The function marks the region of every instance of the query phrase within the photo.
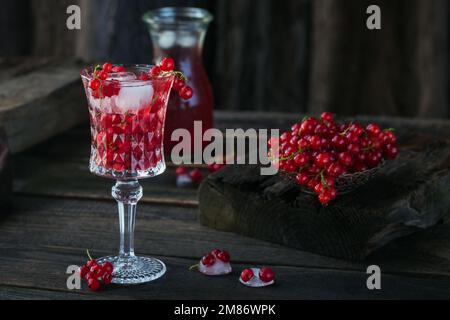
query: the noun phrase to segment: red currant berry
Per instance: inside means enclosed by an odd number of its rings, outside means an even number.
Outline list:
[[[159,75],[161,72],[161,68],[157,66],[153,66],[150,70],[150,75],[155,77]]]
[[[302,138],[298,141],[298,147],[302,149],[303,150],[308,149],[310,145],[310,144],[309,140],[304,137]]]
[[[85,277],[89,271],[91,269],[86,265],[82,265],[84,266],[80,267],[79,272],[81,278],[85,278]]]
[[[249,268],[242,270],[240,277],[243,280],[241,281],[247,282],[251,280],[254,276],[253,270]]]
[[[98,79],[92,79],[89,84],[89,86],[93,91],[97,91],[100,88],[101,84],[100,80]]]
[[[107,73],[111,72],[111,71],[113,67],[111,63],[104,63],[102,69],[103,71]]]
[[[173,85],[173,89],[177,91],[179,91],[185,86],[185,82],[184,79],[178,78],[179,77],[175,78]]]
[[[104,273],[112,274],[113,270],[114,269],[113,264],[108,261],[107,261],[105,262],[104,262],[102,266]]]
[[[309,181],[309,177],[305,174],[304,173],[300,173],[296,175],[296,182],[300,185],[305,186],[307,185]]]
[[[325,206],[326,205],[331,201],[331,199],[330,195],[326,192],[325,193],[321,193],[319,196],[319,202],[323,205]]]
[[[313,134],[316,126],[317,126],[318,122],[315,118],[308,118],[308,119],[304,121],[301,125],[300,130],[299,132],[301,136],[307,135],[309,134]]]
[[[150,78],[149,74],[143,72],[139,75],[138,80],[145,81],[149,81],[150,79]]]
[[[194,183],[200,183],[203,179],[203,175],[199,169],[193,169],[189,174],[191,178]]]
[[[340,150],[344,150],[346,148],[347,144],[347,140],[344,136],[340,135],[336,135],[332,138],[331,142],[332,146]]]
[[[347,146],[347,151],[348,151],[352,154],[358,154],[360,151],[360,146],[358,144],[352,143]]]
[[[367,133],[371,136],[377,137],[381,133],[381,129],[380,128],[377,124],[372,123],[368,125],[367,125],[366,129]]]
[[[108,76],[107,72],[103,71],[100,71],[98,74],[98,78],[103,81],[105,81],[106,80]]]
[[[397,146],[394,144],[389,144],[385,146],[384,152],[386,156],[390,159],[395,159],[397,156],[399,152]]]
[[[217,256],[218,259],[225,263],[228,263],[230,260],[230,253],[229,255],[228,251],[222,251],[218,253]]]
[[[319,150],[322,148],[322,138],[319,136],[315,135],[311,137],[309,143],[310,141],[310,145],[311,149],[318,151]]]
[[[169,57],[165,57],[167,58],[163,58],[160,64],[161,71],[162,70],[168,72],[173,71],[175,66],[175,63],[173,59]]]
[[[98,290],[100,286],[100,282],[95,278],[91,278],[89,279],[88,280],[88,286],[91,291],[96,291]]]
[[[294,157],[294,161],[297,166],[299,167],[303,167],[307,165],[311,159],[309,154],[307,153],[299,153]]]
[[[116,73],[123,72],[125,71],[125,67],[123,66],[116,66],[112,68],[111,71],[112,73]]]
[[[179,176],[183,175],[187,173],[187,168],[184,166],[178,166],[176,170],[176,175]]]
[[[102,267],[103,266],[101,266],[97,264],[95,265],[90,268],[90,272],[94,274],[95,276],[100,277],[103,275],[104,271]]]
[[[331,164],[332,160],[331,155],[328,153],[321,153],[315,157],[315,163],[318,167],[323,168],[327,167]]]
[[[112,274],[108,273],[105,273],[102,277],[102,279],[105,285],[107,285],[111,283],[112,281]]]
[[[351,154],[349,153],[351,152],[343,152],[338,154],[338,159],[340,162],[342,164],[347,167],[351,167],[353,163],[353,159]]]
[[[338,177],[344,174],[345,173],[345,169],[341,164],[337,163],[332,163],[327,169],[327,174],[332,177]]]
[[[191,87],[187,86],[183,86],[179,91],[179,94],[182,99],[187,100],[191,99],[193,96],[193,91]]]
[[[333,121],[333,114],[329,112],[323,112],[321,115],[321,117],[322,121],[329,122]]]
[[[90,260],[86,263],[86,266],[90,268],[94,266],[95,265],[97,265],[97,261],[94,259]]]
[[[259,276],[260,280],[267,283],[272,281],[275,279],[275,275],[272,269],[268,267],[262,267],[259,272]]]
[[[215,262],[215,258],[214,255],[210,254],[206,255],[202,258],[202,264],[208,267],[212,266],[212,264],[213,266]]]

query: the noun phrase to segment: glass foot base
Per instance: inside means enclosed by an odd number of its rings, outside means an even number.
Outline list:
[[[166,267],[164,263],[157,259],[149,257],[131,257],[121,258],[117,256],[109,256],[98,259],[98,263],[102,263],[108,261],[112,263],[114,267],[112,283],[119,284],[139,284],[149,282],[157,279],[164,275],[166,271]]]

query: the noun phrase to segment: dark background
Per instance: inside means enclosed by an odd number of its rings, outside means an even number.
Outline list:
[[[334,111],[342,115],[368,114],[444,118],[449,117],[448,92],[448,77],[449,3],[445,0],[244,0],[175,1],[147,0],[2,0],[0,14],[0,62],[19,57],[71,58],[75,57],[84,61],[147,62],[152,60],[151,42],[140,16],[149,9],[168,5],[199,6],[209,9],[215,17],[206,39],[204,61],[214,89],[217,109],[304,112]],[[80,4],[82,12],[82,31],[70,31],[66,29],[66,7],[71,4]],[[382,13],[382,30],[371,31],[366,28],[366,8],[371,4],[380,5]]]

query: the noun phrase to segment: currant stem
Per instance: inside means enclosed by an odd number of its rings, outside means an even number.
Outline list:
[[[198,268],[199,266],[199,264],[195,264],[195,265],[190,266],[188,270],[191,271]]]
[[[86,250],[88,258],[92,261],[93,259],[90,254],[89,250],[88,249]]]

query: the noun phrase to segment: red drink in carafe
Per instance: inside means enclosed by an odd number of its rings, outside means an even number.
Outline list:
[[[213,17],[205,10],[197,8],[162,8],[153,11],[143,18],[148,23],[152,41],[155,62],[168,55],[175,60],[176,68],[184,73],[188,79],[188,85],[194,90],[194,96],[188,101],[183,100],[176,93],[172,93],[167,109],[164,133],[164,148],[166,155],[170,155],[172,148],[180,141],[171,141],[172,131],[181,128],[188,130],[191,135],[191,150],[194,154],[194,121],[202,121],[202,133],[213,126],[213,115],[214,101],[211,86],[203,65],[202,54],[204,38],[210,21]]]

